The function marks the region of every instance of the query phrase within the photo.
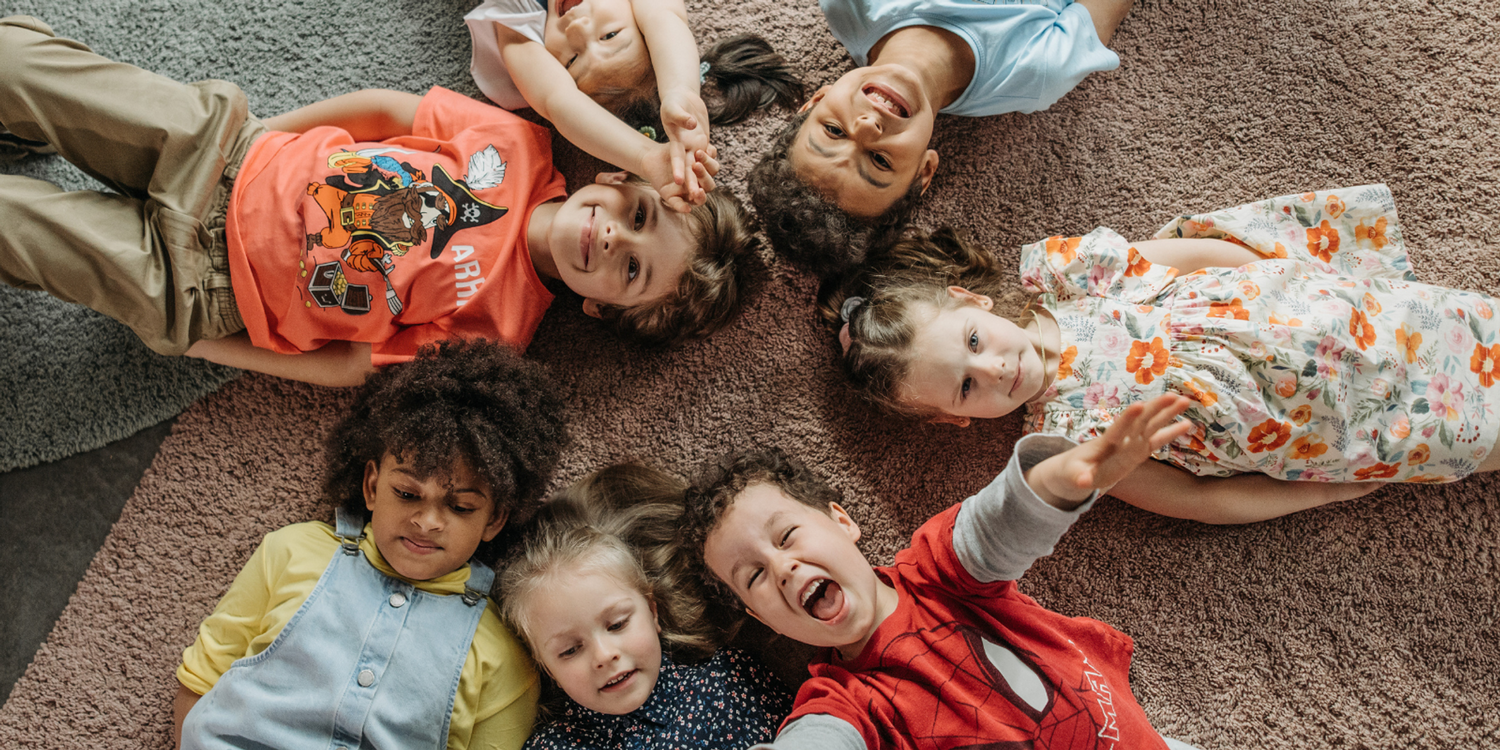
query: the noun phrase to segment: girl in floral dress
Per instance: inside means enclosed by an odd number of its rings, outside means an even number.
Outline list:
[[[1114,488],[1110,494],[1154,512],[1212,522],[1249,522],[1363,494],[1383,482],[1445,482],[1500,467],[1495,384],[1500,366],[1499,301],[1486,295],[1421,284],[1411,271],[1389,189],[1375,185],[1284,197],[1172,221],[1147,242],[1132,243],[1105,227],[1078,238],[1054,237],[1022,248],[1021,295],[1006,293],[992,255],[968,248],[948,231],[906,239],[890,253],[887,263],[836,292],[824,313],[840,320],[845,370],[856,387],[892,411],[960,425],[1027,406],[1026,429],[1091,440],[1129,404],[1164,393],[1181,393],[1197,402],[1187,415],[1197,427]]]

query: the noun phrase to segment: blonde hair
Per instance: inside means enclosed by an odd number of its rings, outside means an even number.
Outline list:
[[[991,298],[996,303],[991,313],[1014,320],[1022,314],[1031,297],[1010,281],[991,252],[968,244],[955,230],[945,227],[930,233],[912,230],[884,250],[863,270],[832,291],[820,304],[820,313],[836,330],[844,328],[843,307],[852,296],[864,298],[851,312],[847,321],[849,346],[842,351],[841,362],[846,376],[853,387],[874,404],[894,414],[920,418],[935,416],[928,410],[920,409],[902,397],[901,388],[911,369],[911,353],[922,318],[919,312],[939,312],[964,304],[947,293],[947,288],[954,285]]]
[[[579,570],[604,573],[635,589],[655,604],[664,649],[679,661],[696,661],[710,656],[728,635],[709,622],[701,585],[674,542],[682,511],[686,482],[671,475],[636,464],[622,464],[604,468],[554,495],[521,532],[521,538],[500,573],[496,586],[502,618],[536,656],[527,616],[529,598],[557,575]]]

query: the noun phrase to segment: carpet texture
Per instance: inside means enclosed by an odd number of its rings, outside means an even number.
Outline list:
[[[1103,224],[1140,239],[1173,216],[1296,191],[1385,181],[1395,194],[1417,272],[1426,281],[1496,293],[1500,272],[1496,242],[1500,8],[1477,0],[1246,2],[1141,0],[1115,35],[1122,68],[1090,78],[1045,114],[939,120],[936,146],[943,160],[921,220],[958,225],[1014,263],[1019,245],[1055,233],[1079,234]],[[1206,748],[1468,748],[1500,745],[1500,710],[1491,687],[1500,659],[1496,584],[1500,481],[1488,476],[1440,487],[1389,487],[1358,501],[1246,527],[1217,528],[1153,517],[1110,500],[1099,503],[1023,581],[1023,590],[1060,612],[1100,618],[1137,638],[1132,688],[1160,731]],[[0,712],[0,747],[167,748],[173,672],[181,650],[265,531],[325,513],[311,499],[319,469],[319,439],[347,395],[248,375],[185,412],[47,642]],[[528,354],[550,365],[569,397],[574,437],[557,480],[560,484],[611,461],[635,457],[684,472],[731,448],[770,442],[802,455],[847,496],[871,561],[886,563],[920,522],[983,485],[1007,460],[1020,423],[1011,418],[964,430],[898,423],[863,407],[838,381],[830,336],[813,317],[814,281],[764,254],[763,281],[743,320],[714,339],[665,354],[641,354],[609,339],[564,295],[544,321]],[[379,85],[414,90],[436,82],[470,93],[461,2],[97,2],[85,14],[60,1],[16,3],[112,55],[182,78],[220,76],[246,84],[254,112],[273,113],[348,89]],[[849,66],[812,3],[692,1],[688,4],[700,41],[752,29],[767,36],[818,84]],[[729,189],[743,191],[743,176],[780,121],[779,116],[716,132]],[[576,187],[593,165],[559,143],[559,161]]]

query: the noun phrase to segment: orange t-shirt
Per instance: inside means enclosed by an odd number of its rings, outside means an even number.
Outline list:
[[[408,360],[425,343],[463,336],[497,338],[524,350],[553,297],[534,270],[525,238],[532,208],[566,194],[564,179],[552,166],[549,131],[501,109],[435,86],[419,103],[411,134],[376,143],[358,143],[343,128],[319,127],[302,134],[271,132],[254,143],[235,182],[226,222],[231,278],[239,310],[254,345],[282,353],[308,352],[336,340],[369,342],[374,365]]]

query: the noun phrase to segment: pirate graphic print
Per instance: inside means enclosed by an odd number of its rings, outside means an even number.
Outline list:
[[[406,160],[417,151],[387,146],[336,152],[328,157],[328,168],[339,171],[320,182],[309,183],[305,191],[327,220],[327,227],[308,233],[302,268],[311,270],[305,278],[304,295],[320,308],[337,308],[353,316],[370,312],[372,299],[381,292],[392,316],[400,315],[405,305],[391,275],[397,264],[414,249],[427,244],[429,258],[436,261],[457,233],[494,222],[507,214],[510,209],[484,201],[475,193],[499,186],[505,179],[506,163],[492,144],[470,156],[465,176],[455,180],[441,164],[433,164],[430,176]]]

